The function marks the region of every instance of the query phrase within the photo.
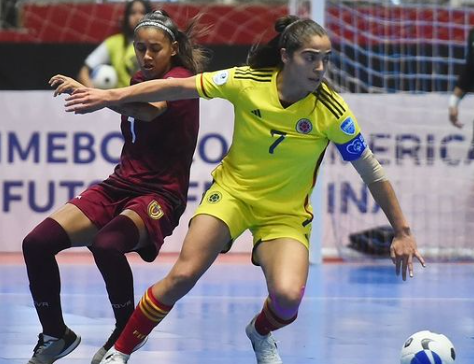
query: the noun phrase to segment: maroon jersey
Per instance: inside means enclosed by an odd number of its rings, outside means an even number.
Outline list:
[[[167,102],[167,110],[151,122],[142,121],[122,115],[121,130],[125,140],[120,160],[109,180],[118,187],[122,186],[142,194],[155,193],[164,197],[169,200],[177,218],[183,213],[186,205],[189,182],[190,168],[198,136],[199,122],[199,99],[184,100]],[[162,78],[182,78],[192,76],[191,72],[182,67],[174,67]],[[139,70],[132,79],[131,84],[146,81]]]

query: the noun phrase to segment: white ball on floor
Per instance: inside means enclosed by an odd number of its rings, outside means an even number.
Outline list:
[[[117,73],[113,67],[107,64],[103,64],[96,67],[92,70],[91,75],[91,79],[94,87],[102,89],[108,89],[113,88],[117,86],[118,78]]]
[[[409,337],[406,341],[401,351],[400,360],[401,364],[453,364],[455,361],[456,355],[454,347],[452,343],[445,335],[436,333],[426,330],[417,332]]]

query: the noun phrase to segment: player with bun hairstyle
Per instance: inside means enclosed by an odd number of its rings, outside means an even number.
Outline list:
[[[121,127],[124,143],[119,162],[114,171],[107,179],[97,185],[88,188],[34,228],[23,241],[23,250],[34,303],[43,329],[29,364],[50,364],[74,350],[80,342],[80,337],[67,327],[63,320],[60,296],[60,277],[55,255],[61,251],[72,247],[87,246],[93,254],[96,263],[103,277],[116,320],[115,329],[105,344],[93,357],[92,364],[99,363],[104,355],[113,345],[125,326],[135,307],[132,271],[124,253],[136,252],[146,261],[154,261],[166,237],[171,235],[185,209],[189,184],[190,168],[197,140],[199,125],[199,99],[177,101],[118,103],[109,108],[121,114]],[[139,84],[146,80],[190,77],[203,69],[207,57],[203,50],[193,44],[193,38],[199,34],[195,26],[198,19],[193,19],[185,31],[180,31],[164,10],[146,14],[134,29],[134,49],[141,70],[132,77],[131,84]],[[50,81],[51,86],[56,88],[55,94],[70,93],[84,86],[73,79],[62,75],[55,75]]]
[[[132,351],[168,313],[179,299],[188,293],[221,252],[230,249],[233,241],[248,228],[252,232],[254,242],[252,261],[261,266],[266,279],[268,294],[262,309],[247,326],[246,333],[251,341],[259,364],[282,364],[272,332],[295,321],[305,290],[309,266],[309,244],[313,215],[310,198],[326,148],[330,142],[334,142],[344,159],[351,162],[368,186],[377,203],[381,206],[396,233],[390,249],[397,274],[413,276],[413,256],[424,262],[392,188],[382,168],[366,144],[355,117],[341,96],[329,88],[324,80],[331,52],[331,43],[325,30],[312,20],[288,16],[277,20],[275,28],[278,33],[269,43],[254,47],[248,56],[248,66],[200,74],[191,78],[148,82],[122,89],[108,90],[80,89],[66,99],[66,112],[86,113],[123,102],[187,99],[200,97],[208,99],[217,97],[227,99],[234,105],[235,121],[232,146],[220,165],[213,172],[214,182],[205,195],[192,220],[178,259],[166,277],[148,289],[114,347],[105,356],[102,363],[126,363]]]

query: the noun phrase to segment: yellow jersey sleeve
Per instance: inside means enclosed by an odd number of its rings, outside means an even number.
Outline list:
[[[367,145],[361,133],[360,127],[355,116],[341,96],[334,92],[330,95],[335,108],[340,106],[340,110],[344,110],[331,122],[330,122],[326,130],[327,137],[330,141],[334,142],[344,160],[351,161],[358,159],[367,147]]]
[[[207,99],[218,98],[226,99],[232,102],[238,99],[238,96],[242,89],[240,83],[235,81],[234,76],[236,68],[227,69],[213,72],[205,72],[197,75],[196,80],[196,87],[200,97]]]

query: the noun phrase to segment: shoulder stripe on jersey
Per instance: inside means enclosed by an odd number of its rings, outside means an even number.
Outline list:
[[[236,69],[235,74],[244,75],[249,75],[249,74],[258,76],[267,77],[271,77],[273,73],[274,72],[269,72],[257,70],[258,71],[252,70],[247,70],[245,71],[241,70],[237,70]]]
[[[272,74],[264,75],[252,73],[235,73],[234,77],[238,76],[243,77],[247,77],[245,76],[258,78],[265,79],[270,79],[272,78]]]
[[[323,88],[321,91],[321,95],[327,99],[334,107],[343,113],[345,112],[345,108],[339,103],[335,97],[325,90]]]
[[[319,99],[329,110],[336,118],[339,118],[344,114],[345,110],[343,107],[342,110],[333,104],[332,99],[327,98],[327,96],[320,94],[320,98]]]
[[[259,82],[271,82],[271,78],[265,79],[258,78],[250,76],[234,76],[234,79],[242,79],[253,80]]]
[[[210,98],[207,93],[204,86],[203,78],[203,74],[200,74],[200,78],[201,88],[205,97]]]
[[[323,88],[322,91],[323,92],[326,94],[336,103],[343,109],[344,109],[343,105],[340,103],[338,101],[334,96],[333,94],[332,94],[328,91]]]
[[[256,72],[268,72],[272,73],[276,70],[273,68],[252,68],[248,66],[246,67],[244,67],[236,68],[236,72],[240,71],[247,72],[245,71]]]
[[[335,110],[334,109],[326,100],[320,97],[319,100],[338,120],[342,115],[343,114]]]

